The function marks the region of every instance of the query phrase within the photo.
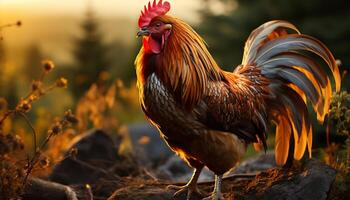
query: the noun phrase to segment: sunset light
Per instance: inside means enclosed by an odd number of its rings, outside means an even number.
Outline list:
[[[255,200],[266,199],[335,200],[350,199],[350,4],[343,0],[322,1],[318,0],[0,0],[0,200],[103,200]]]

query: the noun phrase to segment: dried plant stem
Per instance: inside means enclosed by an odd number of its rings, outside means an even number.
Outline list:
[[[37,146],[37,141],[36,143],[37,137],[37,135],[35,129],[32,124],[28,118],[23,112],[15,110],[8,110],[2,117],[0,120],[0,127],[3,123],[10,115],[14,114],[18,114],[25,120],[27,124],[30,128],[32,130],[33,136],[33,144],[34,148],[33,152],[36,152]]]
[[[15,112],[18,114],[23,117],[23,118],[31,129],[33,134],[33,152],[35,153],[37,150],[37,135],[35,129],[30,121],[26,115],[22,112]]]
[[[0,26],[0,30],[3,30],[1,29],[14,26],[18,26],[18,22],[14,23],[11,23],[3,25]]]
[[[43,81],[45,77],[47,74],[47,72],[45,71],[43,71],[40,76],[39,81]]]
[[[7,110],[0,120],[0,127],[6,119],[12,114],[16,111],[14,110]]]
[[[23,183],[23,187],[27,182],[28,178],[33,169],[35,165],[38,161],[41,154],[41,152],[40,150],[44,148],[48,142],[54,134],[51,132],[47,137],[43,143],[42,143],[38,149],[36,149],[35,153],[28,163],[28,167],[25,178],[24,177]]]
[[[101,168],[96,167],[84,161],[77,159],[71,159],[72,161],[77,163],[83,166],[99,172],[105,175],[112,176],[116,179],[119,180],[120,178],[120,177],[114,174],[109,171],[105,170]]]
[[[47,88],[45,89],[43,93],[45,94],[46,93],[51,91],[57,87],[55,86],[57,85],[53,84],[51,85]]]

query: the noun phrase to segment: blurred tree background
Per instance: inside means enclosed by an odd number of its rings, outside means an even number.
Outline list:
[[[74,80],[72,87],[72,94],[77,98],[81,96],[93,83],[97,83],[100,88],[108,78],[107,70],[111,63],[109,51],[110,50],[109,46],[105,43],[103,35],[99,27],[99,24],[93,11],[89,6],[85,18],[81,24],[81,35],[79,38],[75,38],[74,43],[73,58],[74,56],[74,70],[73,74]]]
[[[277,19],[289,21],[296,25],[302,33],[310,35],[317,38],[327,45],[334,54],[336,59],[341,60],[342,64],[341,71],[345,70],[349,71],[350,61],[350,2],[345,0],[320,1],[318,0],[295,0],[291,1],[279,0],[204,0],[204,7],[200,10],[201,22],[197,24],[197,29],[207,42],[212,53],[221,66],[228,70],[231,70],[242,61],[244,43],[251,32],[253,30],[265,22]],[[342,85],[349,90],[349,75],[347,79]]]

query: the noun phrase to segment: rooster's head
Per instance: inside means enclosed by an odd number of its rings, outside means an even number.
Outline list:
[[[142,10],[139,19],[138,24],[140,29],[136,36],[143,37],[143,45],[146,52],[150,53],[159,54],[163,50],[172,30],[172,24],[169,22],[165,22],[167,21],[160,18],[165,15],[170,9],[170,2],[163,2],[160,0],[158,3],[154,0],[152,4],[149,1],[148,6],[145,6],[143,12]]]

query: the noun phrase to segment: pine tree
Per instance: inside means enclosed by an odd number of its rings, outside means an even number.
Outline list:
[[[75,46],[73,54],[74,54],[75,64],[74,80],[71,84],[72,91],[74,96],[78,98],[94,83],[98,83],[98,86],[102,86],[106,78],[106,72],[110,64],[108,56],[109,47],[105,44],[103,40],[103,36],[99,28],[99,24],[96,18],[94,13],[91,8],[89,8],[83,21],[81,25],[82,33],[81,37],[75,39]]]
[[[41,63],[43,61],[44,57],[42,54],[41,48],[35,43],[31,43],[26,50],[25,61],[25,65],[23,68],[24,75],[26,79],[28,82],[34,79],[38,79],[42,72],[42,68]]]

